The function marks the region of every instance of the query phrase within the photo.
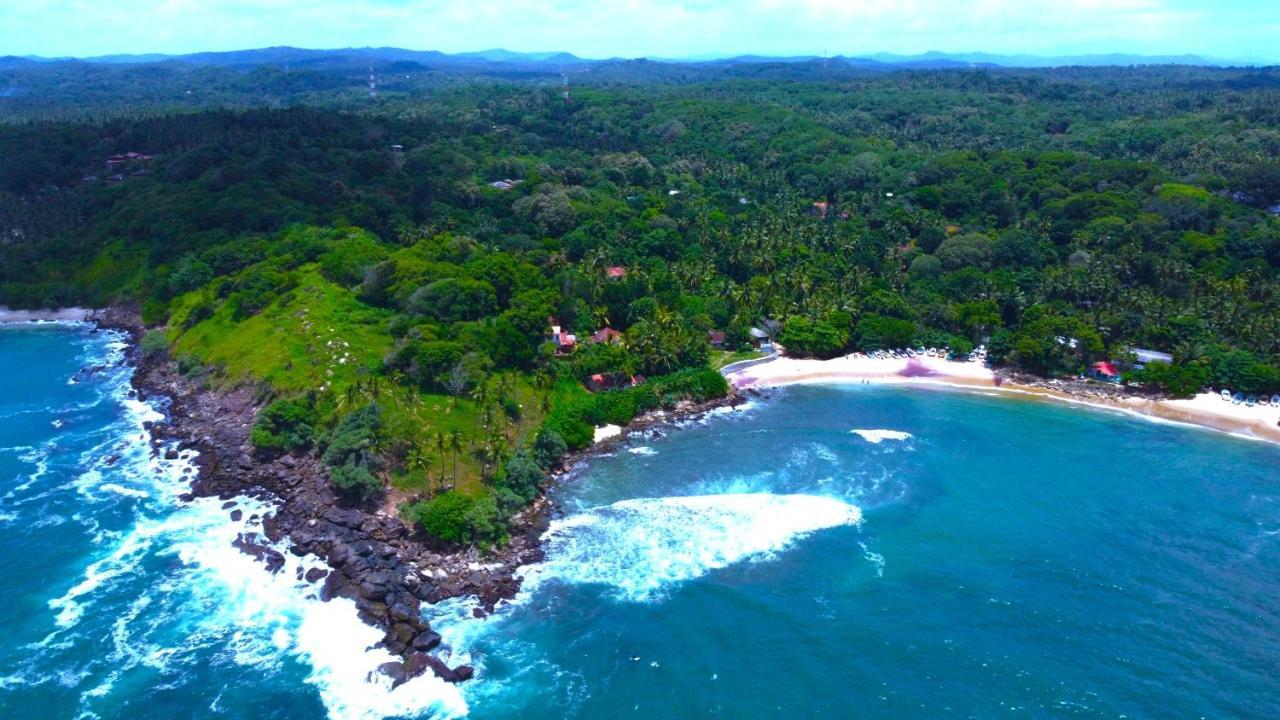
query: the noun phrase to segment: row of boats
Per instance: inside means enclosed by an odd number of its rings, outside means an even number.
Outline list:
[[[1280,394],[1272,395],[1269,399],[1265,396],[1250,395],[1246,396],[1240,392],[1233,393],[1226,389],[1220,390],[1220,397],[1224,400],[1236,405],[1243,404],[1250,407],[1257,405],[1275,407],[1280,408]]]
[[[909,359],[931,357],[956,361],[966,360],[972,362],[986,362],[987,351],[984,345],[978,347],[966,356],[956,354],[946,347],[942,348],[928,348],[924,347],[899,349],[879,350],[866,353],[856,353],[855,356],[862,356],[880,360],[895,359]]]

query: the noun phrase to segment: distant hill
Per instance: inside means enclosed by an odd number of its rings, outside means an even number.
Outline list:
[[[899,55],[879,52],[868,57],[873,60],[896,65],[919,65],[935,63],[948,64],[952,66],[985,66],[1039,68],[1080,66],[1091,67],[1165,65],[1209,66],[1251,65],[1255,63],[1239,60],[1229,60],[1186,54],[1182,55],[1154,56],[1120,53],[1060,56],[1016,55],[1005,55],[985,53],[952,53],[931,52],[918,55]]]
[[[332,66],[356,61],[382,63],[412,62],[430,66],[492,64],[530,65],[537,64],[571,65],[588,62],[569,53],[561,52],[524,53],[498,49],[452,54],[431,50],[411,50],[393,47],[318,49],[277,46],[257,49],[203,52],[177,55],[161,54],[119,54],[79,58],[46,58],[40,57],[18,58],[38,62],[59,62],[75,60],[100,64],[143,64],[161,62],[174,62],[231,67],[247,67],[267,65],[311,65]]]
[[[140,64],[170,61],[231,67],[289,64],[293,65],[338,66],[346,64],[411,62],[431,67],[470,67],[490,65],[531,66],[577,66],[623,60],[619,58],[605,59],[587,59],[565,52],[518,52],[499,48],[451,54],[432,50],[412,50],[395,47],[312,49],[284,46],[266,48],[173,55],[157,54],[116,54],[78,59],[85,62],[107,64]],[[1212,58],[1196,55],[1147,55],[1116,53],[1059,56],[1009,55],[978,52],[952,53],[934,51],[915,55],[876,53],[867,55],[847,54],[826,58],[815,55],[774,56],[751,54],[723,57],[654,57],[647,60],[668,64],[721,66],[736,65],[799,65],[816,62],[838,62],[865,69],[955,69],[983,67],[1032,68],[1172,65],[1191,66],[1247,66],[1260,64],[1248,60]],[[0,66],[15,60],[28,60],[40,62],[65,61],[73,58],[11,58],[0,58]]]

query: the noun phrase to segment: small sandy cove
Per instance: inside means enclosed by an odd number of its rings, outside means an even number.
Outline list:
[[[1057,400],[1125,411],[1166,420],[1191,424],[1247,437],[1280,443],[1280,408],[1259,405],[1251,407],[1222,400],[1218,395],[1205,393],[1186,400],[1154,400],[1138,396],[1109,399],[1082,395],[1041,387],[1024,386],[1001,380],[992,370],[977,362],[954,362],[932,357],[909,359],[877,359],[855,355],[825,360],[780,358],[729,374],[727,378],[737,388],[774,387],[793,384],[862,383],[924,384],[990,390],[1051,398]]]

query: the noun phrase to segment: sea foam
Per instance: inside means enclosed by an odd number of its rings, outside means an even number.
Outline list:
[[[544,536],[548,560],[525,569],[527,581],[533,587],[550,578],[569,583],[609,585],[617,598],[640,603],[661,597],[674,586],[741,561],[769,557],[785,549],[801,537],[818,530],[861,522],[859,508],[831,497],[755,493],[624,500],[553,522]]]
[[[394,717],[462,717],[468,710],[460,689],[428,673],[392,689],[390,678],[377,670],[381,664],[399,659],[378,645],[383,632],[361,621],[353,602],[342,598],[323,603],[318,596],[319,586],[297,578],[320,561],[288,552],[287,541],[273,545],[284,554],[286,564],[276,575],[231,544],[239,533],[262,533],[261,518],[273,512],[271,505],[249,498],[235,498],[243,518],[233,522],[220,499],[206,498],[184,504],[178,496],[190,488],[186,477],[194,454],[184,450],[175,461],[153,454],[143,423],[163,418],[160,407],[128,397],[128,368],[103,378],[104,396],[120,408],[120,419],[100,433],[105,441],[81,455],[69,470],[74,473],[64,489],[76,493],[85,509],[76,519],[96,527],[95,512],[125,510],[133,515],[132,523],[120,531],[96,533],[100,549],[61,595],[48,601],[57,628],[38,645],[44,653],[66,645],[79,646],[93,619],[114,615],[110,626],[111,652],[85,668],[80,699],[84,716],[95,716],[94,706],[109,697],[135,667],[158,670],[191,662],[212,649],[242,666],[266,672],[277,671],[290,656],[309,667],[306,682],[314,687],[331,720],[376,720]],[[110,343],[102,360],[116,360],[124,345]],[[4,678],[3,683],[18,682],[18,674]],[[35,675],[31,667],[22,676]]]
[[[855,429],[850,432],[873,444],[878,444],[887,440],[898,441],[904,441],[914,437],[909,433],[901,431],[883,429]]]

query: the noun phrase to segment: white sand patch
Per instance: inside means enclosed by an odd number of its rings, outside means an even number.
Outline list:
[[[848,355],[827,360],[782,358],[727,375],[730,382],[739,387],[769,387],[793,384],[847,382],[890,383],[928,383],[993,387],[995,383],[995,375],[992,370],[977,362],[955,362],[933,357],[921,357],[910,359],[876,359],[859,355]]]
[[[599,443],[607,439],[619,436],[622,432],[622,428],[618,425],[613,424],[610,424],[595,428],[593,443]]]

